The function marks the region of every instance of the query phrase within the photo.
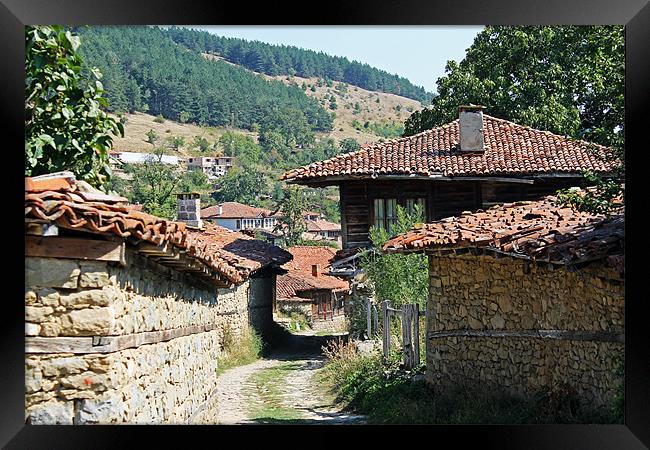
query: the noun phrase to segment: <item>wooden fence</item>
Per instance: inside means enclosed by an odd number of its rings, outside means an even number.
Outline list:
[[[405,369],[411,369],[419,365],[420,361],[419,317],[425,314],[419,310],[419,304],[405,304],[399,309],[392,308],[388,300],[381,303],[382,325],[382,335],[383,351],[384,357],[389,357],[391,336],[390,329],[390,321],[391,317],[399,317],[401,322],[402,348]],[[369,338],[373,336],[372,329],[378,335],[378,314],[376,306],[368,300],[366,304],[367,326],[367,334]]]

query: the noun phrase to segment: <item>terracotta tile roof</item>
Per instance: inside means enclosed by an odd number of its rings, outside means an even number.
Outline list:
[[[205,208],[201,210],[201,218],[205,219],[228,218],[248,218],[273,217],[272,211],[263,208],[259,208],[236,202],[226,202]],[[218,208],[220,204],[222,208],[222,214],[218,214]]]
[[[336,277],[325,275],[329,268],[331,260],[335,254],[335,250],[329,247],[313,246],[295,246],[286,249],[294,258],[289,262],[284,264],[283,268],[288,270],[288,273],[277,277],[278,294],[278,298],[288,298],[297,297],[298,293],[321,289],[340,291],[345,291],[349,289],[349,283]],[[315,278],[312,274],[312,265],[320,265],[319,275]]]
[[[299,301],[310,302],[311,298],[298,297],[298,292],[307,292],[315,289],[315,287],[303,279],[302,277],[289,274],[285,274],[277,277],[277,284],[276,295],[277,299],[282,300],[290,299],[294,301]]]
[[[517,202],[444,219],[419,226],[404,234],[394,237],[384,245],[383,250],[389,253],[410,252],[414,251],[471,248],[494,251],[512,256],[564,265],[607,259],[611,263],[623,267],[625,223],[623,207],[614,215],[609,217],[577,211],[572,208],[557,206],[555,196],[548,196],[541,200],[532,202]]]
[[[341,225],[327,221],[322,219],[316,220],[304,220],[307,227],[308,232],[333,231],[341,231]]]
[[[386,175],[437,176],[497,176],[563,173],[580,173],[587,168],[601,173],[611,170],[610,166],[596,157],[587,147],[594,145],[602,151],[604,147],[538,130],[483,114],[485,152],[460,152],[459,147],[459,119],[442,126],[407,137],[389,140],[384,142],[363,145],[360,150],[336,156],[332,158],[288,171],[280,178],[289,181],[302,181],[321,180],[334,176],[369,178]]]
[[[170,243],[174,247],[186,251],[188,256],[202,263],[233,283],[242,282],[255,270],[271,265],[280,265],[290,260],[292,255],[278,247],[254,239],[241,233],[231,231],[208,223],[203,231],[188,229],[184,223],[171,221],[137,211],[131,206],[125,204],[122,197],[103,196],[102,201],[95,201],[96,194],[89,196],[80,190],[77,182],[68,180],[55,186],[50,179],[26,178],[25,191],[25,221],[37,219],[51,222],[62,228],[85,230],[102,234],[112,234],[125,238],[131,238],[159,245]],[[51,187],[57,187],[57,190],[46,190]]]

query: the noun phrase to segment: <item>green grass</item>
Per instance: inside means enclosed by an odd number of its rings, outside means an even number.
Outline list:
[[[287,376],[290,372],[299,368],[301,364],[294,362],[288,362],[275,367],[263,370],[256,373],[250,378],[255,386],[255,393],[260,398],[261,403],[251,405],[249,411],[250,419],[263,423],[283,422],[297,420],[301,418],[301,414],[294,409],[286,407],[282,403],[282,392],[280,388],[284,383]]]
[[[298,310],[281,310],[276,313],[280,318],[289,319],[290,321],[288,325],[289,331],[303,331],[311,329],[309,322],[306,315],[302,312]],[[299,330],[297,326],[295,325],[299,325]]]
[[[523,398],[495,389],[481,389],[458,386],[443,392],[434,392],[424,380],[413,380],[413,375],[424,373],[424,363],[409,374],[399,369],[399,354],[393,354],[389,361],[385,361],[379,352],[371,354],[357,354],[352,345],[331,344],[325,352],[329,359],[318,377],[347,409],[366,415],[370,424],[514,424],[537,423],[621,423],[621,418],[615,412],[604,409],[590,410],[580,406],[575,393],[567,386],[554,386],[553,390],[539,390],[528,398]]]
[[[217,368],[216,375],[219,376],[225,371],[231,368],[251,363],[260,358],[264,349],[264,344],[260,336],[253,329],[247,329],[237,337],[227,328],[224,333],[223,351],[221,356],[217,360]]]

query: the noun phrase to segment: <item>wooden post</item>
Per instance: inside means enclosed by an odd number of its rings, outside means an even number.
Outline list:
[[[414,319],[414,342],[413,340],[414,346],[414,367],[420,365],[420,347],[419,338],[420,340],[419,331],[419,319],[420,317],[419,306],[417,303],[413,305],[414,307],[413,313]]]
[[[388,307],[389,302],[387,300],[381,303],[382,312],[383,328],[383,340],[382,338],[383,346],[383,351],[384,357],[388,358],[389,354],[390,346],[390,317]]]
[[[401,308],[402,316],[401,320],[402,336],[402,342],[403,354],[404,366],[406,370],[410,369],[412,367],[411,350],[411,332],[410,315],[411,305],[405,304]]]
[[[367,335],[368,339],[371,339],[372,333],[371,335],[372,329],[372,312],[371,307],[372,307],[370,298],[367,298],[366,301],[367,326]]]
[[[378,333],[378,311],[376,305],[372,305],[373,317],[373,327],[375,335],[379,334]]]

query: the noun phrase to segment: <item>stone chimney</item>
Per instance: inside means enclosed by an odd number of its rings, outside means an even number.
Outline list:
[[[177,202],[178,206],[177,213],[177,220],[185,223],[190,226],[201,228],[203,227],[202,221],[200,215],[201,208],[200,207],[200,193],[179,193],[177,196]]]
[[[320,268],[318,264],[313,264],[312,267],[312,276],[317,277],[319,276]]]
[[[483,152],[485,149],[483,131],[483,106],[473,105],[463,105],[459,107],[459,120],[460,150],[463,152]]]

